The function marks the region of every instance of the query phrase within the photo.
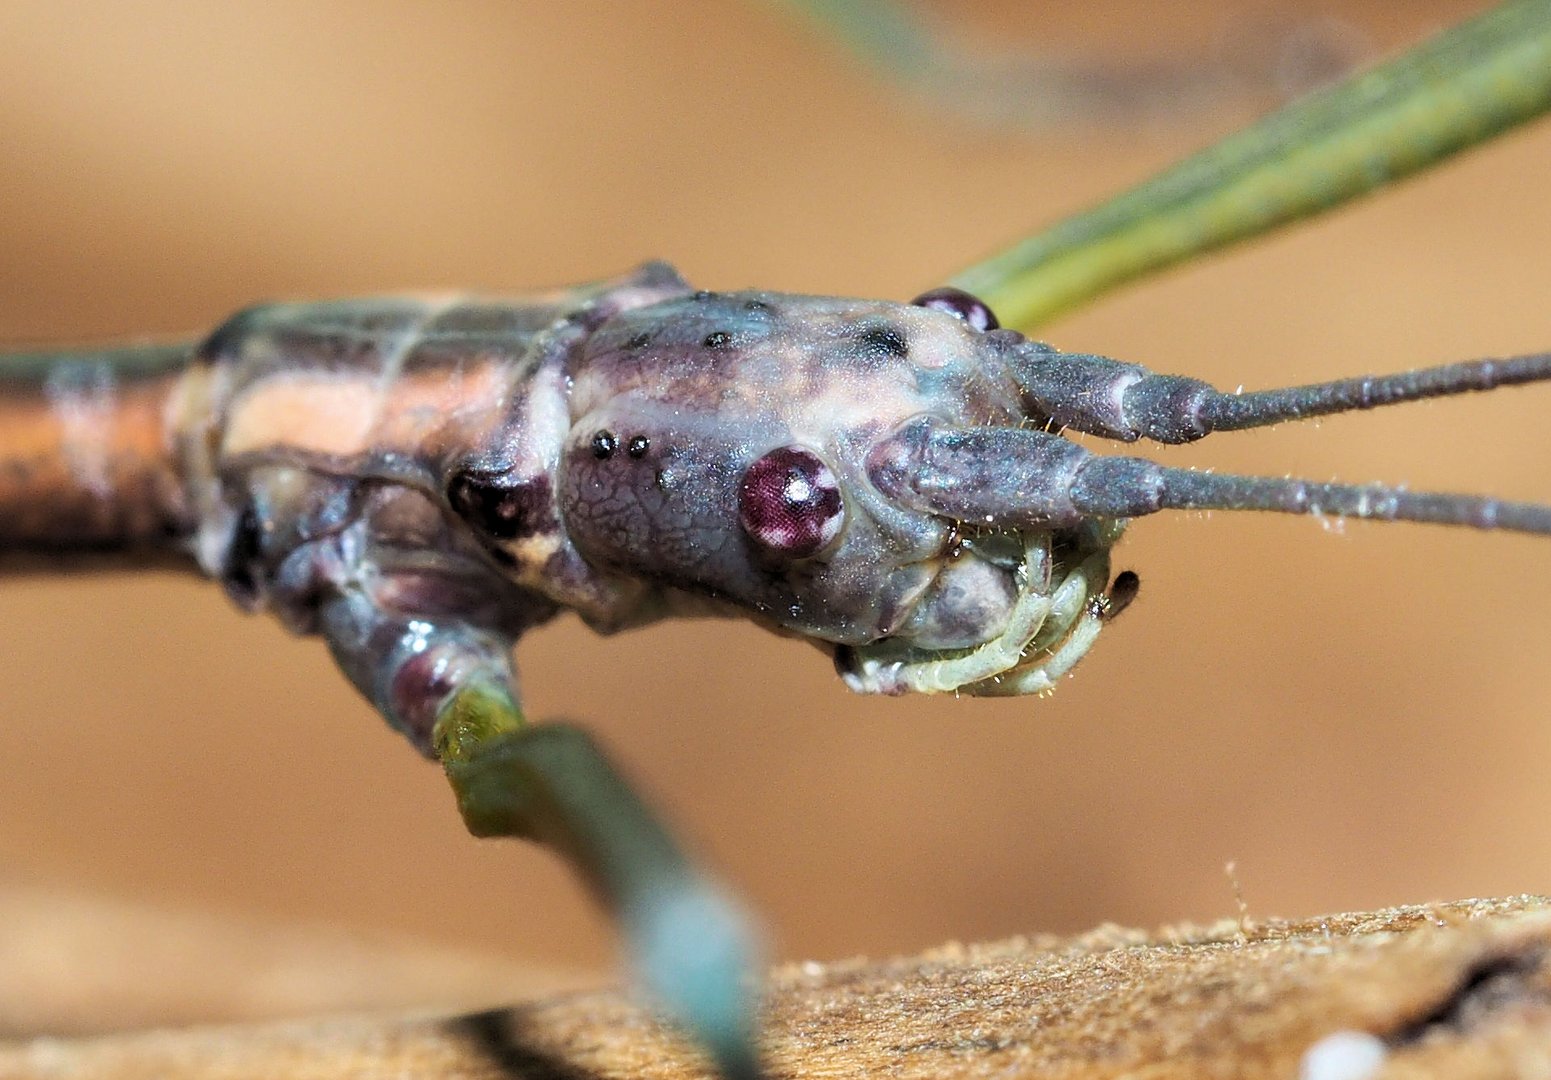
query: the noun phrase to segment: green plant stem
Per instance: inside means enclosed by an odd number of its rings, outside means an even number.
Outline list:
[[[1445,32],[1393,60],[1290,105],[1115,198],[1068,219],[957,275],[952,282],[989,302],[1006,325],[1028,330],[1134,279],[1335,206],[1421,170],[1551,109],[1551,0],[1515,0]]]

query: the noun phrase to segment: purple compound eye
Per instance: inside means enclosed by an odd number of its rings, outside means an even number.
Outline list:
[[[912,301],[912,305],[943,311],[955,315],[976,331],[983,332],[998,329],[1001,325],[987,304],[961,289],[945,286],[922,294]]]
[[[772,553],[795,559],[808,557],[827,547],[839,533],[844,520],[844,506],[837,477],[819,457],[803,447],[790,446],[774,449],[757,460],[745,471],[739,490],[739,520],[744,530],[755,543]]]

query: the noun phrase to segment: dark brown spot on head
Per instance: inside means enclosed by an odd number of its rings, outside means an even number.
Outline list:
[[[449,505],[460,516],[491,537],[504,540],[531,535],[541,530],[550,521],[550,486],[547,478],[540,474],[515,480],[505,477],[490,477],[468,472],[458,472],[449,483],[447,496]]]
[[[226,591],[236,603],[245,608],[251,607],[258,600],[260,564],[263,534],[256,508],[250,500],[244,507],[236,522],[228,541],[222,564],[220,579]]]
[[[635,335],[625,342],[624,348],[630,350],[642,348],[650,342],[652,336],[648,333],[643,332]]]
[[[857,343],[864,351],[875,355],[903,359],[908,356],[909,348],[908,342],[903,332],[892,325],[881,324],[864,328],[856,336]]]

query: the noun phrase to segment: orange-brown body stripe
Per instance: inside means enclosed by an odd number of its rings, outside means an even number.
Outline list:
[[[60,363],[72,365],[82,378],[61,383],[50,376],[61,368],[13,373],[0,366],[0,554],[128,553],[138,556],[176,554],[193,524],[174,458],[174,444],[169,427],[169,407],[181,373],[178,368],[121,375],[110,358],[64,354]]]
[[[442,368],[401,374],[385,384],[373,373],[345,373],[301,370],[260,380],[246,390],[229,406],[221,453],[232,456],[275,450],[346,460],[373,452],[425,453],[430,437],[447,427],[450,417],[461,416],[476,424],[476,430],[458,429],[461,438],[479,437],[502,417],[489,403],[500,400],[509,377],[505,363],[494,360],[466,365],[454,374]]]

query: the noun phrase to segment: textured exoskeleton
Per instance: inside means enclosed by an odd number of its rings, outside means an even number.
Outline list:
[[[1215,475],[1093,453],[1063,436],[1065,428],[1117,440],[1189,441],[1212,431],[1551,377],[1548,356],[1464,363],[1402,375],[1236,395],[1106,358],[1061,352],[1002,328],[978,300],[947,288],[902,304],[756,292],[693,292],[669,267],[653,263],[619,280],[527,299],[415,298],[260,306],[239,314],[199,344],[14,358],[0,371],[0,550],[181,559],[218,579],[243,607],[274,611],[293,631],[321,634],[351,681],[422,751],[443,761],[473,832],[537,837],[568,854],[620,916],[646,977],[732,1073],[751,1074],[750,1005],[736,990],[750,948],[737,911],[699,877],[584,735],[560,725],[525,727],[518,707],[509,650],[518,635],[567,608],[603,632],[682,614],[739,614],[828,650],[848,685],[860,691],[1019,694],[1050,690],[1137,589],[1134,574],[1110,578],[1109,555],[1128,518],[1168,508],[1266,509],[1551,532],[1551,508],[1477,497]]]
[[[198,346],[139,349],[32,365],[35,404],[13,391],[7,403],[47,452],[31,475],[13,469],[0,536],[11,550],[66,546],[188,552],[245,607],[271,609],[295,631],[323,633],[353,682],[427,753],[438,709],[470,664],[506,679],[508,643],[565,608],[603,632],[682,614],[741,614],[828,649],[855,690],[1020,693],[1044,690],[1080,657],[1110,612],[1108,554],[1128,518],[1165,508],[1218,507],[1425,520],[1546,532],[1546,509],[1473,497],[1218,476],[1092,453],[1061,435],[1066,428],[1119,440],[1187,441],[1215,430],[1548,377],[1545,357],[1473,362],[1400,376],[1237,395],[1101,357],[1063,353],[1002,328],[973,297],[942,289],[909,304],[755,292],[696,293],[660,263],[619,280],[523,300],[409,298],[260,306],[239,314]]]
[[[237,317],[202,346],[187,392],[183,456],[203,564],[248,605],[273,607],[296,630],[322,630],[355,683],[425,750],[448,663],[504,663],[504,642],[565,608],[606,632],[678,614],[739,613],[828,649],[857,691],[1043,692],[1085,652],[1110,611],[1108,554],[1127,518],[1168,507],[1262,508],[1546,529],[1547,511],[1482,499],[1211,476],[1093,454],[1060,435],[1064,427],[1123,440],[1183,441],[1220,429],[1546,375],[1543,358],[1441,368],[1439,375],[1255,395],[1220,395],[1198,381],[1027,342],[966,296],[944,289],[913,305],[756,292],[694,293],[659,264],[622,280],[531,303],[402,300],[260,307]]]
[[[1078,657],[1099,625],[1117,516],[1029,504],[1071,479],[1074,444],[1032,429],[1023,368],[1050,353],[1012,332],[978,327],[944,307],[771,294],[693,292],[665,267],[653,266],[623,280],[536,303],[404,300],[259,307],[236,317],[202,345],[182,391],[180,452],[200,560],[244,605],[274,609],[294,630],[323,633],[353,681],[425,751],[451,668],[505,664],[506,642],[565,608],[606,632],[678,614],[739,613],[832,650],[856,690],[1039,690]],[[1039,440],[1010,459],[995,440]]]

